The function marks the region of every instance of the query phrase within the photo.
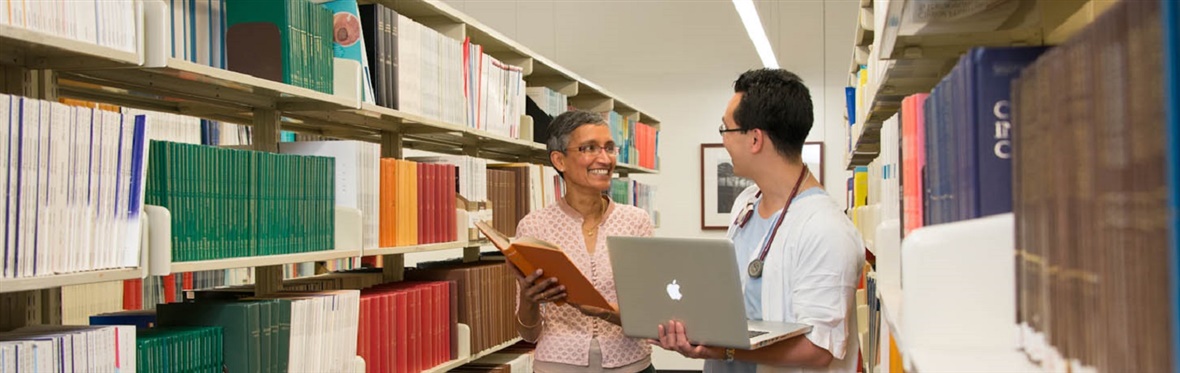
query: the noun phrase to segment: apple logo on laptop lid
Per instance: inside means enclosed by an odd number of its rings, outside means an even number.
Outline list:
[[[673,281],[666,286],[667,293],[671,299],[679,301],[682,297],[680,290],[680,286],[674,278]]]

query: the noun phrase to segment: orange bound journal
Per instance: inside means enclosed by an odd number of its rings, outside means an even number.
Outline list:
[[[597,307],[617,312],[617,308],[606,300],[605,298],[593,285],[560,248],[550,243],[529,237],[523,237],[513,241],[484,221],[479,221],[475,225],[504,255],[506,259],[525,275],[532,274],[538,269],[543,269],[541,279],[556,278],[559,284],[565,286],[567,295],[567,301],[572,303]],[[560,306],[566,302],[554,302]]]

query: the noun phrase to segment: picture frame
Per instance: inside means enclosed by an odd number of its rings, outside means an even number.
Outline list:
[[[701,230],[725,230],[730,226],[729,218],[731,208],[736,197],[747,187],[753,184],[752,180],[738,177],[733,174],[732,160],[722,144],[701,144],[700,152],[701,168]]]
[[[706,143],[700,145],[700,180],[701,184],[700,209],[701,216],[700,225],[700,230],[727,230],[730,224],[730,213],[737,196],[749,186],[753,184],[752,180],[739,177],[733,174],[732,160],[722,144],[716,143]],[[808,166],[809,170],[822,185],[824,181],[823,142],[805,142],[801,155],[803,162]]]

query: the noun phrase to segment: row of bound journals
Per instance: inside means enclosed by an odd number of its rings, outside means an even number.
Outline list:
[[[352,141],[327,141],[280,143],[281,155],[192,144],[225,140],[218,132],[226,125],[183,116],[131,110],[97,109],[13,96],[0,96],[0,112],[8,111],[9,125],[0,127],[0,161],[5,161],[10,192],[4,201],[8,214],[3,261],[4,277],[27,277],[138,265],[139,215],[144,202],[170,209],[173,227],[172,256],[175,262],[331,250],[334,243],[334,205],[361,209],[364,248],[416,245],[479,238],[469,221],[459,219],[459,212],[498,224],[497,229],[511,234],[519,220],[532,211],[554,203],[564,187],[559,176],[549,167],[521,163],[489,165],[486,160],[463,156],[417,156],[411,161],[379,159],[379,145]],[[613,186],[616,202],[646,206],[650,212],[652,191],[630,180]],[[35,222],[59,222],[77,227],[70,234],[52,235]],[[100,193],[85,193],[91,187]]]
[[[23,277],[131,266],[138,265],[139,230],[146,173],[147,132],[149,124],[144,116],[129,116],[114,112],[14,96],[0,95],[0,179],[5,180],[3,201],[4,243],[0,255],[3,278]],[[61,235],[57,230],[69,232]]]
[[[1017,320],[1022,328],[1022,347],[1031,359],[1054,371],[1155,372],[1177,370],[1176,340],[1174,290],[1166,284],[1176,279],[1175,255],[1174,228],[1169,223],[1169,188],[1176,188],[1167,173],[1167,153],[1176,151],[1175,144],[1167,144],[1166,110],[1177,110],[1165,104],[1163,41],[1161,1],[1121,1],[1065,43],[1050,50],[1023,71],[1013,85],[1013,183],[1016,243]]]
[[[1176,369],[1175,338],[1167,323],[1174,312],[1167,284],[1176,272],[1164,259],[1170,254],[1166,165],[1165,91],[1160,74],[1166,64],[1160,48],[1164,45],[1159,1],[1120,1],[1065,43],[1051,47],[975,48],[966,53],[930,94],[915,94],[903,99],[899,121],[885,121],[882,130],[883,151],[874,165],[880,167],[882,179],[897,176],[889,166],[900,166],[902,202],[880,220],[901,217],[904,234],[925,225],[949,223],[1009,212],[1015,217],[1016,313],[1021,347],[1031,360],[1050,371],[1167,371]],[[858,181],[856,203],[861,205],[867,189]],[[890,195],[887,184],[875,192]],[[861,226],[875,232],[876,223]],[[900,140],[900,157],[894,150]],[[886,197],[880,203],[897,201]]]
[[[453,261],[423,263],[407,272],[408,282],[384,284],[380,271],[359,270],[285,281],[280,292],[273,296],[255,297],[251,287],[233,287],[193,291],[183,303],[158,304],[154,310],[125,311],[93,315],[88,320],[91,325],[132,325],[140,328],[139,363],[141,367],[153,366],[167,360],[170,367],[202,367],[210,360],[223,361],[229,371],[256,372],[307,371],[340,371],[350,369],[354,356],[362,357],[369,372],[417,372],[452,360],[458,357],[458,322],[471,326],[471,351],[478,353],[516,338],[513,320],[515,280],[501,258],[491,256],[480,262],[464,263]],[[33,333],[26,329],[23,335],[0,333],[0,340],[38,340],[47,338],[47,332]],[[207,338],[209,334],[190,328],[215,327],[221,335],[214,343],[198,342],[194,338]],[[155,333],[165,338],[163,342],[145,345],[142,339]],[[97,348],[83,343],[78,348]],[[11,353],[29,354],[30,349]]]

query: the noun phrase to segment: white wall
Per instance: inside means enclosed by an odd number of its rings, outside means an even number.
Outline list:
[[[660,236],[721,236],[723,231],[700,231],[700,144],[721,142],[716,129],[732,91],[732,82],[745,70],[762,66],[730,1],[449,0],[445,2],[538,53],[609,90],[661,120],[661,172],[657,175],[640,175],[635,178],[658,186],[657,202],[662,223],[655,233]],[[781,66],[800,75],[812,92],[816,121],[808,141],[825,141],[825,188],[842,207],[845,200],[846,179],[852,174],[844,170],[845,128],[843,116],[845,85],[851,52],[858,0],[755,1]],[[700,369],[700,361],[679,360],[679,356],[657,350],[655,358],[658,369]]]

